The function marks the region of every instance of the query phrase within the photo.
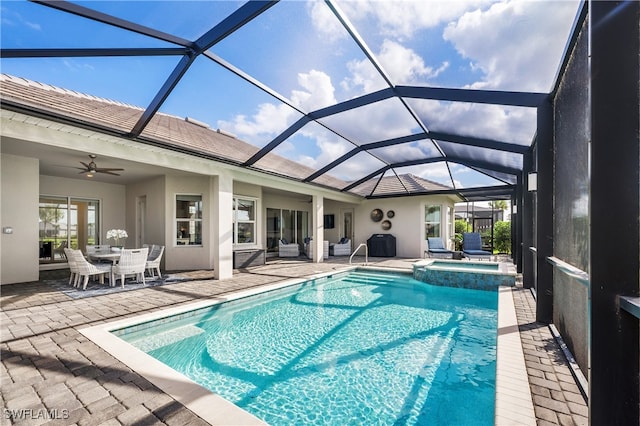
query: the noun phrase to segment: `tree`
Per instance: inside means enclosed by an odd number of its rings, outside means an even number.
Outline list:
[[[56,224],[63,218],[64,214],[62,210],[55,207],[39,207],[39,217],[43,224],[43,229],[41,237],[46,238],[47,224],[50,223]]]
[[[501,253],[510,253],[511,245],[511,225],[509,222],[501,221],[497,221],[494,225],[494,249]]]
[[[491,204],[494,210],[506,210],[508,206],[506,201],[504,200],[495,200],[491,202]]]

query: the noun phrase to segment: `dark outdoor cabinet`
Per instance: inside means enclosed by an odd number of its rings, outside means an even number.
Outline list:
[[[396,239],[393,235],[389,234],[373,234],[367,241],[367,245],[369,253],[369,256],[376,257],[396,257]]]

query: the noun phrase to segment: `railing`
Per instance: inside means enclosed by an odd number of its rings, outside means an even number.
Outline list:
[[[361,243],[354,251],[351,255],[349,259],[349,263],[351,266],[353,256],[357,253],[360,248],[363,247],[365,248],[365,266],[368,262],[368,248],[366,243]]]
[[[580,283],[586,286],[589,286],[589,274],[555,257],[551,256],[552,257],[547,257],[547,261],[553,265],[557,269],[575,279]],[[633,297],[619,296],[619,304],[621,309],[640,319],[640,297]]]
[[[580,283],[588,287],[589,285],[589,274],[584,271],[569,264],[555,257],[551,256],[547,257],[547,261],[551,264],[557,269],[561,271],[567,275],[575,279]]]

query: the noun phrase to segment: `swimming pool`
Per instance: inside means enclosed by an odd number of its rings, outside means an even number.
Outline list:
[[[327,424],[368,423],[391,424],[494,424],[494,414],[497,293],[433,286],[413,280],[410,275],[355,271],[315,280],[273,292],[183,313],[179,315],[115,330],[115,334],[197,382],[271,424]]]
[[[494,291],[501,286],[514,286],[516,279],[516,270],[514,265],[508,263],[486,262],[473,262],[457,260],[425,259],[413,264],[413,276],[416,280],[434,285],[482,290]]]

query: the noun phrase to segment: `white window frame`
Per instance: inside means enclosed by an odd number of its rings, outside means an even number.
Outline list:
[[[444,229],[443,228],[443,214],[444,206],[441,204],[435,204],[425,203],[423,210],[423,224],[424,224],[423,228],[425,233],[424,240],[426,241],[429,236],[426,233],[426,228],[427,224],[438,224],[439,234],[437,237],[443,239],[443,243],[446,244],[443,234]],[[427,209],[431,207],[438,207],[440,212],[439,222],[430,222],[426,221]]]
[[[233,196],[232,216],[233,224],[233,245],[234,249],[242,249],[258,247],[258,227],[260,212],[260,198],[234,194]],[[238,212],[238,200],[249,201],[254,203],[254,218],[251,220],[238,220],[237,210]],[[245,243],[237,243],[238,229],[238,223],[249,223],[253,225],[253,235],[254,233],[253,241]]]
[[[202,247],[203,245],[204,234],[203,227],[204,207],[204,198],[202,193],[185,193],[182,192],[174,194],[173,203],[174,228],[173,232],[173,236],[174,247],[180,248],[193,247]],[[201,211],[201,218],[177,218],[177,204],[179,196],[200,197]],[[200,236],[201,240],[200,244],[178,244],[180,237],[178,238],[179,222],[188,222],[199,222],[201,234]]]

